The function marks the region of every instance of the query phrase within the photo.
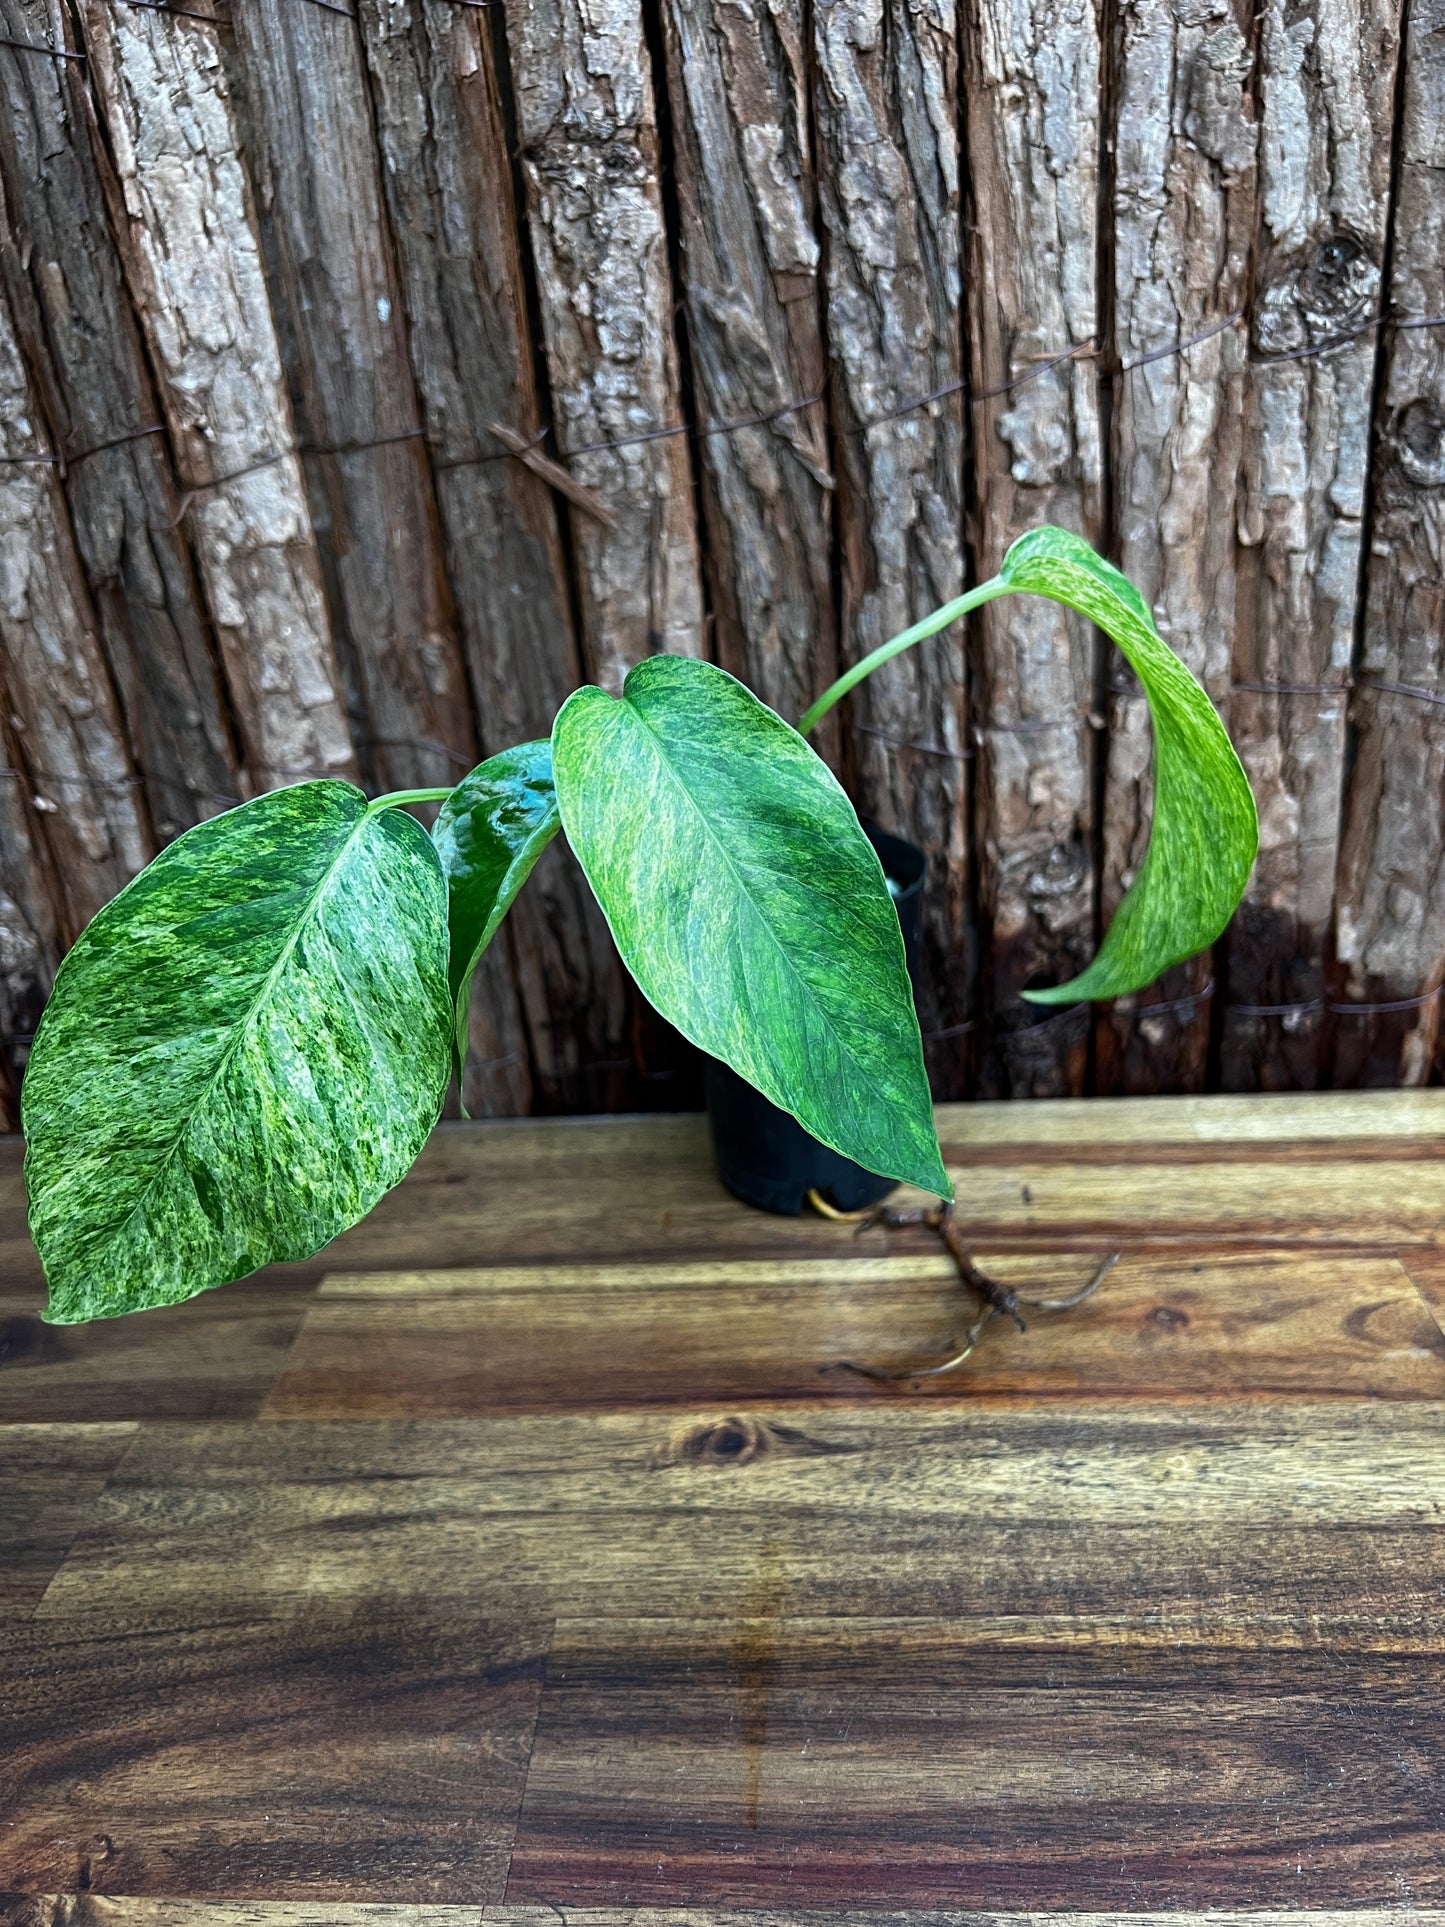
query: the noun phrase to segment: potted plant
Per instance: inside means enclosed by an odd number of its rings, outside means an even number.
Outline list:
[[[1155,811],[1149,853],[1090,967],[1072,984],[1032,994],[1044,1003],[1121,995],[1216,938],[1241,894],[1256,848],[1255,808],[1240,765],[1204,692],[1157,635],[1146,605],[1123,576],[1066,531],[1037,529],[1012,547],[999,575],[883,646],[840,678],[792,728],[724,671],[690,658],[652,657],[630,672],[620,699],[586,686],[565,701],[546,740],[493,756],[452,790],[405,791],[371,801],[346,782],[322,780],[271,792],[185,832],[95,917],[62,962],[21,1092],[30,1224],[48,1278],[50,1322],[77,1322],[180,1301],[273,1262],[303,1259],[358,1220],[408,1171],[434,1125],[464,1044],[471,972],[544,848],[565,832],[641,991],[681,1031],[845,1159],[945,1199],[952,1193],[938,1147],[898,917],[877,857],[841,788],[804,739],[823,714],[882,663],[997,595],[1040,593],[1080,610],[1116,640],[1143,682],[1155,724]],[[442,808],[430,836],[404,806],[434,799]]]

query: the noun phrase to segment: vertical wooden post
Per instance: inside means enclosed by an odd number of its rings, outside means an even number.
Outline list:
[[[111,235],[86,96],[85,63],[0,47],[0,180],[9,212],[0,257],[25,358],[54,444],[67,461],[64,487],[106,658],[117,689],[157,836],[163,841],[241,795],[221,676],[176,499],[166,433]],[[35,46],[55,45],[57,10],[45,0],[0,0],[0,35]]]
[[[485,754],[549,733],[557,708],[583,678],[556,510],[546,484],[500,447],[490,429],[497,422],[530,439],[540,422],[511,173],[490,32],[480,9],[362,0],[361,15],[413,363],[435,466],[437,497]],[[465,1096],[473,1113],[500,1108],[530,1054],[537,1103],[557,1110],[619,1108],[638,1099],[613,1067],[628,1056],[628,989],[610,934],[569,851],[549,851],[508,917],[473,1002],[491,1010],[492,1042],[475,1037]],[[520,1008],[511,1027],[499,1015],[510,948]]]
[[[600,496],[612,518],[611,527],[579,509],[570,514],[584,646],[592,679],[616,692],[629,667],[652,652],[703,653],[702,607],[690,468],[673,327],[673,295],[659,182],[656,110],[638,0],[507,0],[506,16],[531,237],[558,450],[577,479]]]
[[[842,659],[851,663],[964,588],[962,335],[957,52],[954,9],[938,0],[815,0],[813,15],[819,190],[824,223],[828,345],[833,369],[842,598]],[[935,1034],[929,1067],[940,1095],[958,1091],[967,1058],[967,1039],[957,1031],[971,1012],[966,671],[963,636],[953,631],[905,654],[860,687],[843,718],[858,801],[888,829],[914,840],[929,857],[931,881],[924,912],[925,966],[922,1027]]]
[[[1389,333],[1373,488],[1373,529],[1359,691],[1351,707],[1356,739],[1338,883],[1336,988],[1345,1001],[1386,1002],[1416,998],[1445,980],[1445,709],[1438,703],[1374,687],[1391,682],[1445,697],[1445,328],[1410,328],[1408,319],[1445,315],[1445,0],[1410,0],[1389,312],[1401,320]],[[1439,998],[1400,1012],[1336,1020],[1332,1075],[1337,1085],[1425,1083],[1440,1044]]]
[[[1223,708],[1227,705],[1235,615],[1234,495],[1240,460],[1240,416],[1248,336],[1244,317],[1255,212],[1256,133],[1250,91],[1253,57],[1244,32],[1228,8],[1203,13],[1179,0],[1123,0],[1117,24],[1113,196],[1115,396],[1113,521],[1120,565],[1150,603],[1160,632]],[[1212,1011],[1205,996],[1212,960],[1206,956],[1175,969],[1148,990],[1100,1013],[1096,1026],[1096,1080],[1102,1093],[1203,1089]],[[1152,810],[1152,745],[1146,701],[1121,655],[1110,649],[1109,733],[1104,803],[1102,905],[1107,923],[1144,859]],[[1141,1019],[1138,1007],[1174,1003]]]
[[[1237,689],[1231,704],[1231,730],[1260,804],[1260,860],[1228,944],[1229,1005],[1300,1004],[1322,999],[1337,862],[1344,767],[1346,695],[1354,642],[1376,349],[1374,332],[1356,333],[1378,313],[1386,223],[1399,10],[1397,0],[1308,0],[1300,7],[1263,9],[1261,33],[1260,223],[1254,274],[1252,361],[1246,396],[1240,525],[1242,549],[1234,664]],[[1309,1088],[1320,1078],[1322,1012],[1260,1018],[1235,1009],[1224,1012],[1221,1075],[1226,1089]]]
[[[111,4],[111,0],[77,0],[111,171],[112,223],[156,375],[182,486],[191,493],[185,511],[241,731],[251,779],[259,788],[324,774],[354,776],[356,769],[273,319],[269,308],[256,226],[214,28],[200,19]]]
[[[357,726],[361,759],[382,789],[453,783],[475,761],[475,735],[442,557],[421,417],[407,356],[406,327],[380,184],[370,95],[358,28],[345,14],[285,0],[244,0],[231,14],[254,130],[258,197],[275,243],[273,305],[293,346],[292,372],[297,424],[303,445],[328,451],[307,457],[313,522],[335,591],[330,613],[342,660],[352,662],[364,713]]]
[[[1038,523],[1062,524],[1098,544],[1103,530],[1103,456],[1094,353],[1099,322],[1097,213],[1101,30],[1094,0],[969,0],[965,97],[975,221],[969,311],[974,351],[978,574],[992,575],[1012,540]],[[1060,1095],[1081,1092],[1087,1068],[1088,1015],[1066,1013],[1042,1023],[1017,997],[1030,981],[1059,982],[1082,967],[1095,945],[1094,752],[1090,721],[1101,647],[1089,625],[1045,602],[1010,598],[980,612],[976,713],[981,734],[977,833],[983,964],[981,1016],[1000,1031],[984,1059],[983,1089],[990,1095]]]
[[[0,1131],[13,1132],[20,1128],[19,1085],[29,1048],[64,947],[55,912],[61,894],[33,807],[10,718],[15,706],[0,676],[0,882]]]
[[[665,0],[664,13],[684,299],[701,441],[707,560],[717,660],[790,721],[836,676],[836,638],[831,579],[832,525],[822,329],[802,0],[751,8],[731,0]]]
[[[7,301],[0,293],[0,676],[10,708],[6,711],[7,768],[21,771],[30,809],[43,820],[56,883],[59,935],[66,942],[150,859],[153,844],[68,519],[54,453],[41,431]]]

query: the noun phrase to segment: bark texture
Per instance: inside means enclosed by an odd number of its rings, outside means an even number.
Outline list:
[[[159,838],[164,840],[240,795],[235,752],[218,663],[184,531],[177,526],[177,501],[165,432],[111,234],[90,126],[82,62],[40,59],[0,47],[0,195],[8,209],[1,259],[23,350],[54,445],[66,459],[65,492],[103,643]],[[57,0],[0,0],[0,34],[34,44],[63,45],[64,20]]]
[[[1401,325],[1390,330],[1376,457],[1373,521],[1360,690],[1352,705],[1357,744],[1347,803],[1337,902],[1337,990],[1344,1001],[1409,1000],[1437,988],[1445,977],[1445,832],[1439,800],[1445,791],[1445,711],[1438,704],[1370,686],[1389,682],[1437,696],[1445,695],[1445,330]],[[1445,4],[1440,0],[1412,0],[1405,57],[1404,107],[1389,312],[1402,319],[1445,315]],[[1342,1084],[1423,1084],[1439,1045],[1439,999],[1408,1011],[1334,1020],[1333,1075]]]
[[[1236,682],[1296,686],[1275,694],[1239,690],[1231,705],[1232,732],[1255,791],[1262,823],[1260,860],[1228,945],[1230,1004],[1299,1004],[1322,998],[1338,855],[1348,679],[1353,649],[1377,342],[1373,333],[1348,338],[1380,310],[1399,15],[1393,0],[1307,0],[1297,8],[1263,10],[1261,30],[1261,214],[1254,279],[1253,364],[1247,389],[1240,517],[1241,571],[1234,665]],[[1260,1017],[1225,1011],[1220,1073],[1227,1089],[1309,1087],[1320,1077],[1321,1013]]]
[[[253,177],[277,262],[273,301],[290,347],[296,424],[307,456],[312,517],[331,584],[333,632],[363,709],[353,730],[363,762],[381,789],[438,785],[456,780],[474,761],[475,743],[441,547],[419,407],[407,355],[406,328],[382,196],[365,64],[358,29],[341,14],[279,0],[246,0],[231,13],[254,133]]]
[[[965,577],[962,519],[963,435],[959,154],[957,136],[958,60],[953,9],[931,0],[817,0],[813,10],[818,168],[825,235],[827,339],[832,364],[841,556],[841,657],[849,664],[961,591]],[[957,1090],[967,1057],[961,1026],[971,1007],[967,760],[967,677],[962,637],[952,633],[906,653],[863,685],[847,706],[851,769],[859,808],[924,849],[931,868],[924,910],[924,977],[921,1013],[936,1090]]]
[[[12,722],[14,703],[0,678],[0,890],[0,1132],[18,1131],[20,1123],[19,1094],[24,1064],[60,959],[62,940],[56,912],[61,887],[51,864],[18,750],[18,736]]]
[[[1103,457],[1096,367],[1085,353],[1041,371],[1041,366],[1072,350],[1091,351],[1098,331],[1098,185],[1100,26],[1096,0],[970,0],[968,7],[967,118],[974,203],[975,299],[969,304],[974,347],[978,573],[991,576],[1012,540],[1039,522],[1063,525],[1098,543],[1103,526]],[[1092,732],[1100,644],[1089,626],[1047,603],[1010,599],[980,612],[977,713],[980,736],[978,852],[983,958],[981,1017],[998,1032],[982,1066],[985,1093],[1021,1096],[1078,1093],[1087,1071],[1087,1016],[1066,1014],[1043,1023],[1017,1000],[1025,985],[1060,981],[1082,967],[1096,942]]]
[[[184,21],[103,0],[79,0],[93,89],[99,105],[114,181],[113,223],[157,378],[182,486],[192,492],[186,512],[254,784],[259,788],[321,774],[353,776],[356,770],[273,318],[269,307],[254,214],[215,31],[199,18]]]
[[[570,516],[588,675],[615,692],[630,666],[653,652],[703,653],[702,608],[688,447],[681,432],[613,448],[595,446],[683,425],[660,181],[656,110],[639,0],[507,0],[506,16],[531,239],[559,456],[612,512],[612,528],[578,511]]]
[[[1159,631],[1223,708],[1227,705],[1235,615],[1236,554],[1232,503],[1238,472],[1247,333],[1243,320],[1255,217],[1256,128],[1251,97],[1253,54],[1230,0],[1126,0],[1115,25],[1115,138],[1112,194],[1115,350],[1113,508],[1117,561],[1151,604]],[[1169,971],[1157,985],[1101,1013],[1096,1030],[1097,1088],[1114,1093],[1204,1087],[1210,1030],[1209,956]],[[1122,655],[1111,649],[1101,891],[1106,924],[1144,860],[1152,811],[1152,744],[1147,704]]]
[[[548,734],[557,708],[583,678],[556,509],[545,483],[499,450],[488,424],[501,422],[532,438],[540,421],[498,80],[489,30],[479,9],[440,8],[398,0],[363,0],[361,15],[412,355],[427,433],[434,453],[441,520],[475,698],[483,753]],[[465,1097],[474,1114],[532,1108],[603,1109],[638,1100],[627,1084],[629,990],[604,920],[569,851],[558,848],[538,866],[484,963],[473,1006],[473,1047]]]
[[[708,567],[716,659],[791,721],[836,674],[836,632],[831,579],[832,528],[825,381],[802,0],[667,0],[664,10],[685,306],[701,443]]]
[[[54,452],[41,429],[7,302],[0,294],[0,678],[8,701],[7,736],[32,810],[41,817],[60,893],[56,908],[66,942],[150,859],[153,844],[61,492]]]

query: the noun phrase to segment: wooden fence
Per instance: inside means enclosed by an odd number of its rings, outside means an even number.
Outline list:
[[[238,797],[321,772],[385,788],[449,782],[482,755],[547,730],[558,702],[585,676],[611,686],[648,651],[706,652],[791,716],[847,662],[994,568],[1011,538],[1043,519],[1076,528],[1126,567],[1224,713],[1260,800],[1264,846],[1246,904],[1218,951],[1132,1001],[1037,1022],[1017,993],[1079,968],[1142,855],[1149,797],[1147,715],[1136,685],[1088,627],[1044,605],[1003,602],[869,682],[821,743],[863,811],[923,844],[931,860],[922,1020],[940,1096],[1425,1082],[1435,1069],[1445,918],[1445,0],[982,0],[535,0],[0,0],[0,761],[0,1115],[12,1125],[24,1051],[65,943],[164,840]],[[467,1089],[477,1112],[685,1102],[692,1074],[630,990],[572,860],[552,851],[483,966]]]

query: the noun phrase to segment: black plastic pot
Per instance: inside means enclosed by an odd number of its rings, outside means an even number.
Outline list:
[[[705,1087],[716,1166],[722,1182],[735,1196],[755,1207],[782,1215],[799,1215],[811,1189],[841,1211],[861,1210],[879,1202],[897,1187],[894,1180],[878,1176],[820,1143],[789,1115],[781,1111],[719,1060],[708,1058],[705,1065]],[[927,860],[916,847],[865,822],[863,826],[894,889],[909,974],[916,993],[921,953],[921,902]]]

